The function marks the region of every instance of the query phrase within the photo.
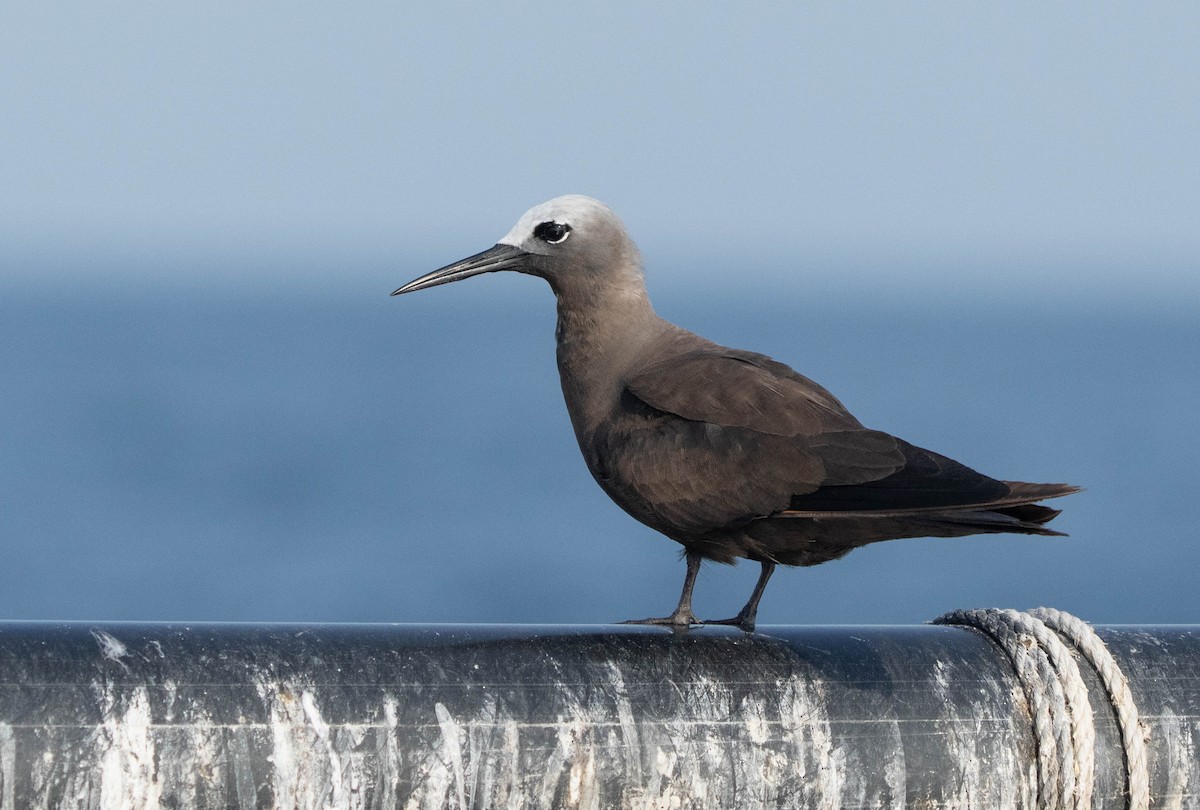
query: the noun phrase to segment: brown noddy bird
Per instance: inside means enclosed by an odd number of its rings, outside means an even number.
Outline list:
[[[633,622],[679,626],[702,623],[692,614],[692,592],[702,559],[733,563],[740,557],[760,562],[761,574],[749,600],[736,617],[716,622],[752,630],[761,596],[777,564],[807,566],[834,560],[865,544],[898,538],[1003,533],[1061,535],[1043,525],[1061,512],[1035,502],[1079,491],[1067,484],[1038,484],[992,479],[951,459],[862,425],[828,390],[768,356],[718,345],[659,318],[647,297],[639,252],[612,209],[589,197],[570,194],[531,208],[494,247],[417,278],[392,293],[407,293],[494,271],[511,270],[545,278],[557,297],[557,359],[565,401],[581,451],[595,480],[626,513],[683,545],[688,568],[679,604],[670,616]]]

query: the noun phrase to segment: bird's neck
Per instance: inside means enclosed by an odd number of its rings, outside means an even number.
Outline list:
[[[619,400],[621,390],[631,368],[636,367],[646,343],[670,326],[654,312],[640,278],[626,285],[609,285],[603,291],[558,289],[557,357],[564,397],[576,432],[581,440],[608,416]]]

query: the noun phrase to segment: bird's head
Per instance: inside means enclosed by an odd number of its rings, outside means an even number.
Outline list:
[[[508,233],[493,247],[417,278],[394,291],[393,295],[403,294],[489,272],[511,270],[545,278],[557,293],[641,285],[640,258],[622,223],[610,208],[597,200],[583,195],[565,195],[536,206],[525,212]]]

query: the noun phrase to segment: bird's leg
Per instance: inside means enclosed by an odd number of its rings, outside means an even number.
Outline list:
[[[747,632],[754,631],[758,606],[770,578],[777,564],[769,561],[762,561],[761,566],[761,572],[751,596],[747,603],[735,617],[729,619],[703,622],[703,624],[711,624],[734,625]]]
[[[692,612],[692,596],[697,576],[699,572],[702,560],[701,556],[693,552],[686,552],[687,571],[680,599],[675,611],[669,617],[643,619],[639,620],[629,620],[622,623],[629,624],[666,625],[684,627],[700,623]]]

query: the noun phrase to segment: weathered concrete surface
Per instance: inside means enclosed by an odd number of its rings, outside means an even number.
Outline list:
[[[250,808],[634,808],[1031,807],[1037,778],[1027,706],[1002,653],[974,631],[945,627],[763,628],[754,636],[723,628],[697,628],[685,633],[644,627],[338,626],[0,623],[0,808]],[[1190,807],[1200,803],[1200,628],[1100,628],[1100,633],[1126,672],[1150,733],[1150,766],[1155,807]],[[1115,720],[1085,665],[1097,718],[1097,807],[1123,807],[1123,771]]]

